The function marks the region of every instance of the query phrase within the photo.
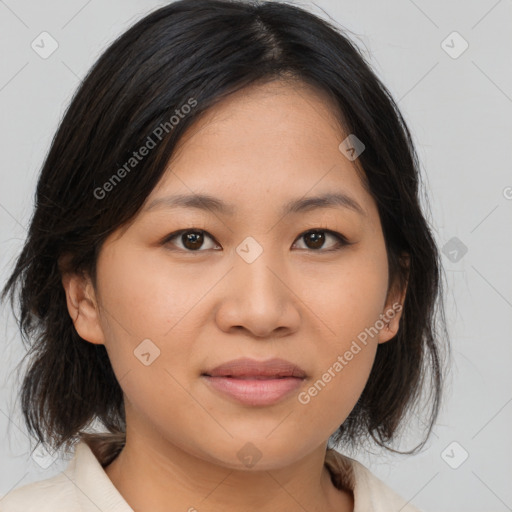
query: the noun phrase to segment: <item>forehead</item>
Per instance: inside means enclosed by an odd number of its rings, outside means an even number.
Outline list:
[[[350,161],[338,148],[347,135],[341,126],[337,108],[326,94],[302,83],[275,81],[267,84],[250,86],[229,96],[211,108],[187,130],[178,143],[164,175],[147,200],[146,207],[167,195],[203,194],[222,199],[232,214],[244,210],[253,210],[260,207],[282,213],[284,207],[293,210],[292,202],[325,193],[346,195],[346,206],[352,198],[366,213],[372,200],[361,182],[357,161]]]

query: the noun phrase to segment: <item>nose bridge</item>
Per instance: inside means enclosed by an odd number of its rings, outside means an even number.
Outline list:
[[[276,275],[283,271],[283,265],[277,255],[279,251],[274,251],[270,246],[268,240],[272,237],[259,237],[259,240],[249,235],[236,247],[235,272],[235,278],[238,285],[236,289],[249,293],[254,294],[253,303],[261,299],[267,304],[279,300],[282,290],[282,284]]]

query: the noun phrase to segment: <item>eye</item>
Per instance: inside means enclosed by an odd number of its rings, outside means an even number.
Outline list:
[[[303,232],[296,240],[304,239],[306,242],[306,250],[310,250],[318,252],[329,252],[338,250],[351,243],[342,234],[329,230],[320,228]],[[213,249],[220,246],[214,244],[209,247],[203,248],[205,238],[214,241],[214,238],[202,229],[192,228],[191,229],[181,230],[171,234],[164,239],[162,244],[167,245],[177,245],[179,249],[188,252],[202,252],[209,249]],[[324,245],[326,241],[329,237],[335,241],[334,246],[329,249],[320,250]],[[179,243],[173,242],[176,238]]]
[[[183,245],[179,248],[188,252],[202,252],[197,250],[203,245],[205,237],[213,240],[213,238],[209,235],[204,230],[192,228],[193,229],[183,230],[174,233],[165,238],[163,242],[165,244],[169,244],[173,240],[177,238]],[[212,247],[206,248],[211,249]]]
[[[347,245],[351,244],[344,236],[339,233],[330,230],[322,229],[314,229],[303,233],[298,238],[298,240],[302,239],[306,241],[307,249],[319,252],[329,252],[338,250]],[[317,251],[324,245],[326,238],[326,234],[337,242],[329,249],[325,249],[322,251]]]

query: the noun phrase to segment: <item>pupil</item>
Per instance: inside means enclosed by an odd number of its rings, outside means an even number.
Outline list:
[[[185,239],[184,244],[187,248],[194,249],[195,249],[199,248],[202,244],[202,239],[203,237],[201,233],[197,232],[190,232],[186,234],[184,234]]]
[[[318,248],[322,246],[324,242],[324,237],[323,233],[315,232],[313,232],[308,235],[305,236],[309,237],[313,239],[313,244],[314,248]]]

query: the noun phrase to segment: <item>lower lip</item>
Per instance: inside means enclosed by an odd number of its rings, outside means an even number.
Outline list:
[[[241,379],[226,377],[218,377],[204,376],[207,382],[215,389],[245,404],[253,406],[264,406],[273,404],[279,401],[301,386],[303,379],[294,377],[269,379]]]

